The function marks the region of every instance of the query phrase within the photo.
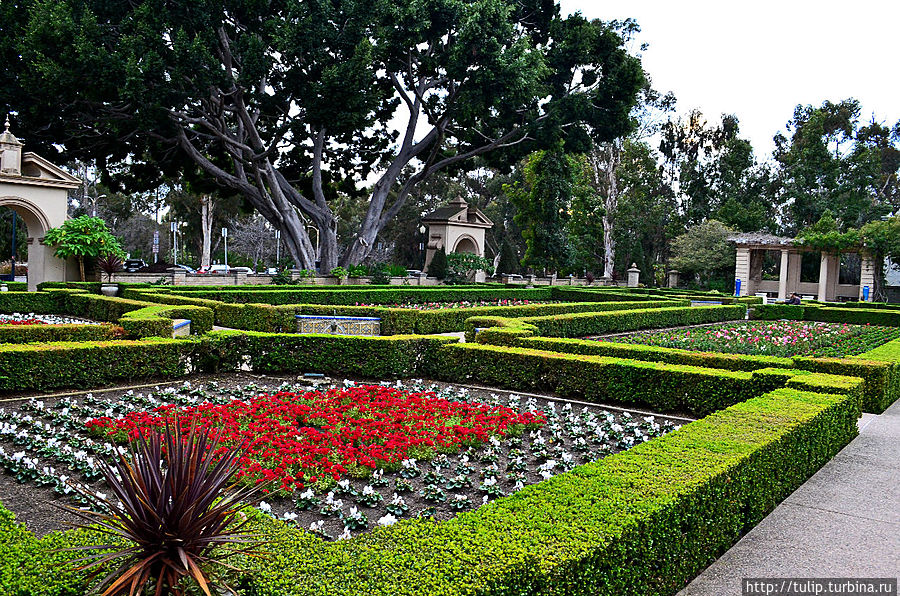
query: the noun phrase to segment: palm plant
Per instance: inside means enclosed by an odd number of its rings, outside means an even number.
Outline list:
[[[72,548],[93,551],[75,562],[85,563],[79,570],[91,570],[95,578],[111,563],[117,563],[94,588],[104,596],[142,594],[149,581],[153,583],[155,596],[180,596],[184,594],[183,583],[191,578],[207,596],[212,596],[210,570],[217,566],[221,569],[237,570],[223,560],[238,553],[253,554],[259,537],[243,531],[246,521],[237,521],[241,511],[263,485],[237,487],[234,478],[244,448],[220,446],[219,441],[193,424],[186,435],[178,422],[166,424],[164,431],[140,435],[114,463],[101,462],[100,469],[112,493],[109,497],[89,491],[78,489],[92,510],[69,509],[83,520],[75,527],[92,528],[112,537],[109,543]]]
[[[116,273],[122,269],[123,263],[121,257],[113,253],[109,253],[102,256],[97,259],[97,266],[106,276],[107,282],[111,282],[112,275]]]

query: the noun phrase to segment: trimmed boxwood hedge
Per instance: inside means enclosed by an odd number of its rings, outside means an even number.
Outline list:
[[[169,290],[174,294],[188,294],[192,297],[204,298],[233,303],[266,303],[274,305],[293,304],[316,304],[353,305],[357,303],[378,304],[389,304],[423,300],[434,302],[491,299],[515,299],[552,300],[550,288],[521,289],[517,288],[460,288],[452,286],[440,286],[433,288],[422,288],[411,286],[401,286],[373,289],[369,286],[359,286],[359,290],[348,285],[339,289],[321,289],[259,290],[248,292],[241,289],[206,290],[194,289],[186,292],[180,288]]]
[[[425,594],[534,595],[565,596],[673,595],[742,536],[857,435],[858,402],[853,396],[780,389],[722,410],[667,435],[551,478],[447,521],[409,519],[350,540],[326,543],[309,533],[250,510],[251,530],[264,534],[269,555],[236,561],[247,573],[239,581],[252,596],[396,596]],[[59,573],[61,562],[81,555],[58,548],[88,543],[90,536],[84,531],[55,532],[39,540],[14,522],[11,515],[0,507],[0,587],[5,595],[67,596],[87,592],[81,573]]]
[[[751,316],[755,319],[768,320],[784,319],[823,322],[900,327],[900,311],[894,309],[880,308],[868,308],[863,306],[853,307],[811,304],[796,305],[760,305],[753,308]]]
[[[194,369],[194,361],[199,355],[200,343],[192,340],[151,339],[139,341],[125,340],[102,342],[60,342],[37,344],[12,344],[0,345],[0,391],[16,391],[70,387],[95,387],[117,382],[154,378],[168,378],[181,376]]]
[[[642,405],[660,412],[686,412],[693,415],[701,416],[784,385],[786,380],[797,373],[790,370],[783,379],[748,372],[596,356],[567,354],[522,348],[501,347],[476,344],[452,344],[442,347],[440,358],[433,362],[430,376],[452,382],[466,381],[518,390],[534,390],[551,391],[563,396],[601,403],[616,403],[628,406]],[[861,393],[862,379],[837,376],[834,381],[840,388],[849,383],[857,393]],[[820,375],[827,383],[832,375]]]
[[[668,327],[743,319],[746,313],[746,307],[742,305],[727,306],[642,308],[621,311],[580,313],[540,317],[528,317],[515,319],[499,317],[472,317],[466,321],[467,340],[472,341],[475,335],[473,330],[491,327],[501,327],[511,330],[500,332],[524,335],[518,330],[525,329],[533,330],[531,334],[549,337],[583,337],[589,335],[620,332],[662,327]]]
[[[209,334],[204,340],[208,361],[221,370],[240,370],[245,366],[256,372],[309,372],[380,378],[410,377],[421,375],[426,364],[439,358],[438,350],[442,344],[456,342],[456,338],[400,335],[384,337],[345,336],[289,333],[279,334],[242,331],[217,331]]]
[[[96,325],[74,324],[46,325],[0,325],[0,343],[67,342],[100,341],[112,340],[124,334],[124,330],[119,326],[108,323],[103,323]]]

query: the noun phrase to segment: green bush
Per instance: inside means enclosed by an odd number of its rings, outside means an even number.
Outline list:
[[[68,342],[97,341],[113,340],[125,332],[121,327],[107,323],[97,325],[69,324],[57,325],[0,325],[0,343]]]
[[[431,376],[451,382],[471,382],[516,390],[551,391],[559,395],[588,401],[649,407],[660,412],[688,412],[694,415],[704,415],[737,402],[760,395],[763,391],[754,381],[752,373],[595,356],[565,354],[522,348],[488,346],[477,344],[456,344],[445,346],[441,352],[441,358],[432,363]]]
[[[726,321],[743,318],[747,308],[742,305],[728,306],[643,308],[605,312],[589,312],[537,317],[527,317],[515,319],[508,318],[472,317],[466,321],[467,340],[472,341],[474,328],[484,328],[494,325],[511,328],[529,325],[537,330],[534,335],[550,337],[576,337],[663,327],[669,327]]]
[[[255,372],[291,372],[298,373],[309,372],[367,377],[372,379],[421,376],[425,364],[437,357],[437,350],[442,344],[455,341],[455,338],[411,336],[371,337],[356,336],[280,334],[230,331],[217,331],[208,335],[205,343],[208,361],[222,370],[239,370],[246,364]]]
[[[338,288],[319,288],[267,289],[246,291],[242,288],[210,289],[198,289],[186,290],[181,288],[170,290],[172,295],[188,295],[195,298],[203,298],[232,303],[266,303],[274,305],[291,304],[308,304],[353,305],[360,303],[379,305],[412,302],[449,302],[470,300],[521,299],[546,301],[552,299],[550,288],[497,288],[446,286],[426,287],[404,286],[393,286],[388,288],[365,286],[342,286]]]
[[[205,307],[189,305],[181,306],[151,305],[125,314],[118,320],[129,336],[133,338],[156,337],[172,337],[174,321],[178,319],[187,319],[191,321],[191,334],[200,335],[212,330],[214,315],[212,310]]]
[[[192,362],[199,354],[200,343],[190,340],[155,339],[141,341],[123,340],[104,342],[66,342],[35,344],[12,344],[0,345],[0,391],[40,390],[67,387],[96,387],[118,382],[183,376],[193,368]]]
[[[57,314],[61,313],[61,306],[53,293],[47,292],[8,292],[4,293],[0,293],[0,312],[8,314],[14,313]]]

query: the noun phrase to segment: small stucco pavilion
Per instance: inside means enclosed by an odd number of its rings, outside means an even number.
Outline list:
[[[60,226],[67,219],[68,191],[79,186],[80,181],[45,159],[31,152],[22,153],[23,143],[9,131],[10,124],[7,118],[4,131],[0,136],[0,206],[11,207],[24,222],[28,231],[28,289],[33,292],[39,283],[46,281],[66,281],[67,277],[67,263],[53,255],[53,250],[43,243],[44,235],[48,229]]]
[[[452,252],[474,254],[485,257],[485,231],[493,226],[493,222],[489,219],[477,208],[469,205],[461,196],[446,205],[423,217],[422,222],[428,226],[425,265],[426,272],[435,254],[443,247],[448,254]]]
[[[740,295],[745,296],[763,293],[783,301],[792,292],[825,301],[872,300],[874,292],[874,269],[871,257],[862,251],[847,251],[841,254],[820,253],[797,243],[794,238],[782,237],[764,233],[739,233],[728,238],[736,245],[735,279],[740,281]],[[764,264],[767,259],[778,263],[778,279],[763,279]],[[816,280],[803,276],[803,270],[809,272],[810,258],[818,259],[818,272]],[[858,272],[854,266],[851,271],[842,270],[842,260],[852,260],[848,258],[855,258],[858,265]],[[804,259],[807,265],[804,269]]]

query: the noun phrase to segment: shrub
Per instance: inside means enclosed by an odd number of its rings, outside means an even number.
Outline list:
[[[440,280],[445,279],[448,273],[448,261],[446,252],[444,248],[441,248],[435,252],[429,265],[428,270],[428,274]]]
[[[67,342],[98,341],[112,340],[125,334],[122,327],[107,323],[97,325],[72,324],[56,325],[0,325],[0,343]]]
[[[223,447],[204,430],[191,425],[186,437],[180,423],[165,424],[164,432],[138,436],[129,446],[129,456],[121,455],[113,465],[100,460],[99,467],[113,498],[83,489],[76,489],[92,508],[71,510],[84,521],[79,526],[87,529],[96,527],[116,538],[103,544],[75,547],[81,551],[88,551],[84,557],[89,563],[81,569],[103,568],[112,562],[117,564],[95,588],[110,594],[128,593],[132,596],[140,595],[151,582],[157,594],[184,595],[182,580],[190,578],[208,595],[211,584],[210,567],[217,565],[227,568],[219,559],[249,550],[260,541],[241,532],[246,523],[237,519],[252,496],[264,488],[264,484],[236,489],[230,485],[234,476],[241,469],[240,458],[244,455],[242,446]]]
[[[96,387],[118,382],[142,379],[179,377],[195,369],[200,350],[200,343],[192,340],[153,339],[140,341],[124,340],[105,342],[59,342],[39,344],[12,344],[0,345],[0,391],[18,391],[67,387]]]

